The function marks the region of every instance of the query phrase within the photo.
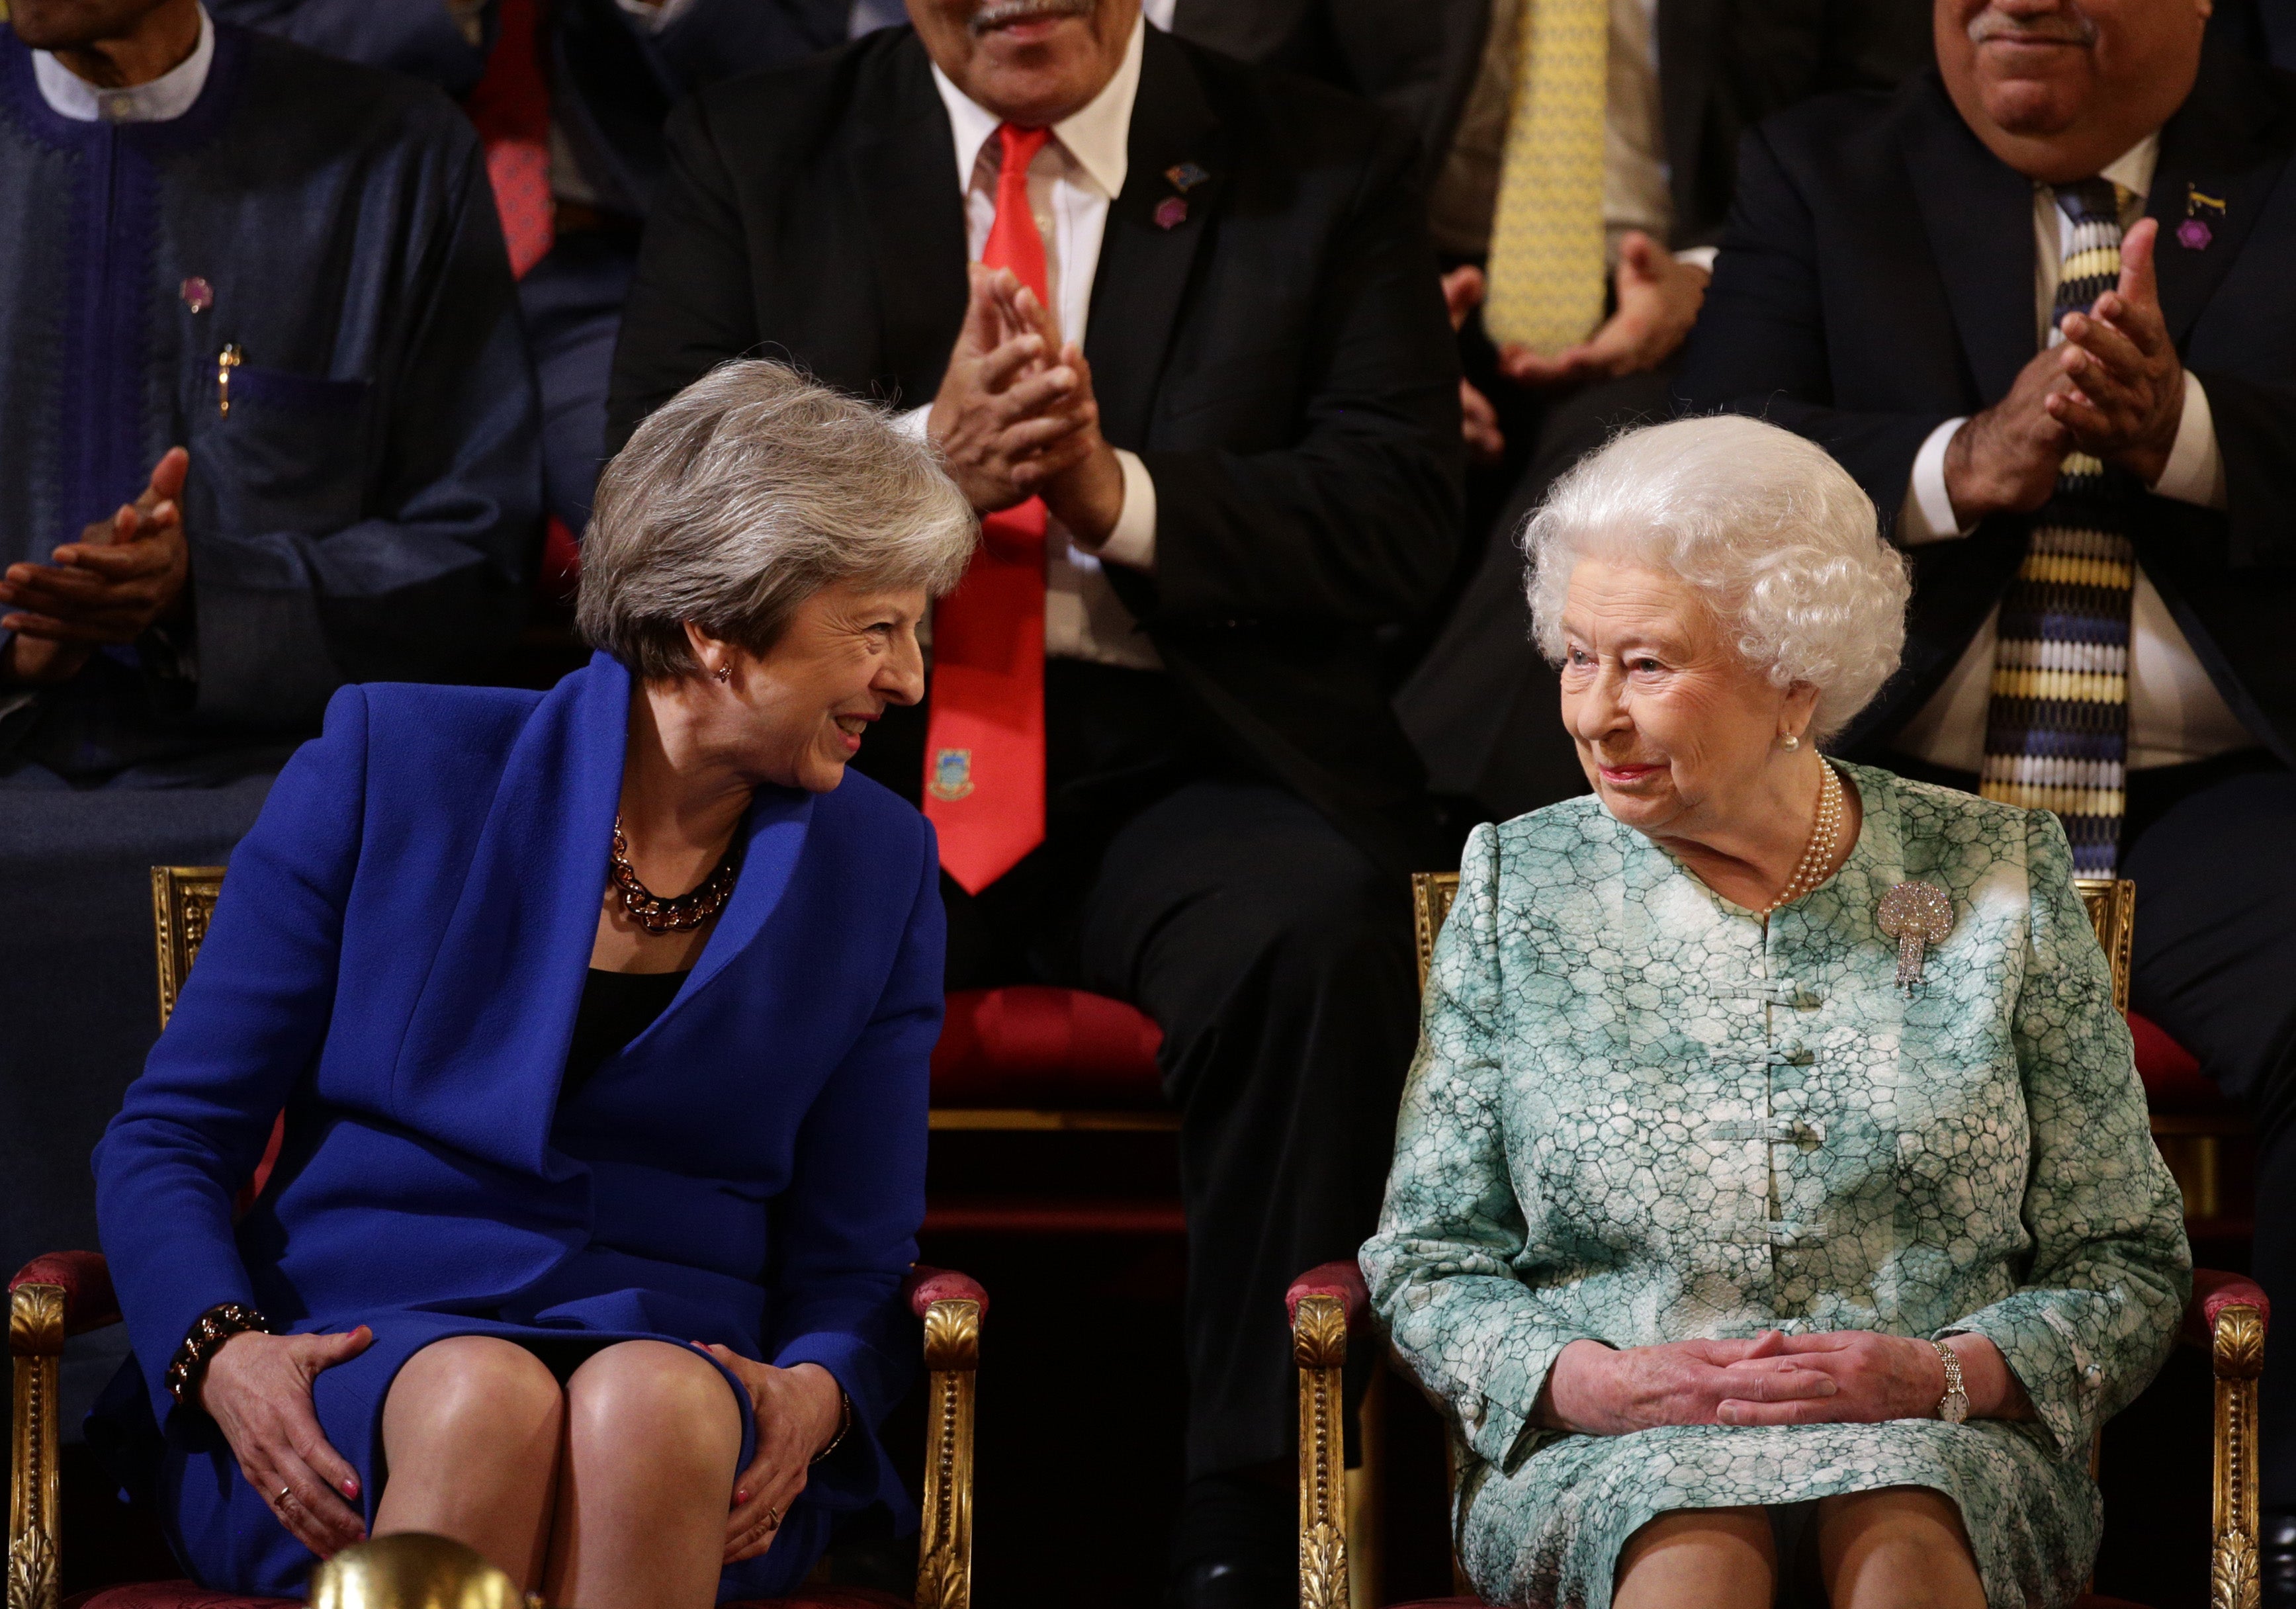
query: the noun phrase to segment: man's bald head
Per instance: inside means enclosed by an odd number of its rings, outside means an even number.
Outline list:
[[[1948,93],[1971,128],[2003,161],[2038,182],[2062,183],[2092,176],[2165,122],[2189,94],[2197,72],[2202,33],[2213,0],[1935,0],[1934,31],[1939,62]]]

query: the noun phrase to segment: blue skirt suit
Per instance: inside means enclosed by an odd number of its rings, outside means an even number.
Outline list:
[[[359,1470],[369,1523],[381,1487],[380,1414],[396,1372],[420,1348],[447,1336],[486,1334],[524,1342],[713,1342],[776,1366],[822,1365],[853,1401],[855,1430],[813,1475],[767,1556],[726,1571],[720,1597],[784,1592],[817,1558],[833,1511],[902,1501],[901,1487],[872,1433],[915,1367],[915,1325],[898,1301],[922,1211],[928,1058],[940,1022],[944,927],[931,830],[913,809],[856,773],[829,794],[761,790],[742,826],[739,882],[693,972],[663,1013],[560,1104],[560,1082],[594,940],[622,774],[631,677],[603,654],[547,693],[369,684],[340,691],[233,858],[220,903],[171,1022],[95,1153],[101,1231],[135,1353],[90,1430],[157,1451],[157,1498],[184,1564],[211,1588],[298,1597],[314,1560],[246,1482],[215,1423],[166,1395],[162,1375],[195,1318],[218,1301],[252,1302],[285,1332],[373,1330],[371,1349],[316,1378],[315,1407],[330,1441]],[[260,1200],[234,1225],[231,1205],[283,1107],[285,1145]]]

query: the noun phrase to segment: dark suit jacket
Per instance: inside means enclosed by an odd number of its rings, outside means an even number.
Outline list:
[[[1248,62],[1310,75],[1386,107],[1413,128],[1420,139],[1422,179],[1430,179],[1443,158],[1475,74],[1490,21],[1490,0],[1177,0],[1171,29],[1177,36]]]
[[[1677,250],[1718,242],[1733,201],[1738,150],[1743,135],[1765,118],[1816,95],[1833,91],[1891,88],[1933,61],[1931,4],[1925,0],[1659,0],[1656,25],[1663,130],[1674,216],[1671,245]]]
[[[1989,153],[1957,115],[1934,71],[1891,96],[1831,96],[1780,116],[1748,139],[1732,224],[1680,382],[1688,403],[1761,415],[1828,447],[1890,518],[1901,507],[1917,448],[1936,424],[1997,401],[2037,349],[2031,185]],[[2229,515],[2159,497],[2142,498],[2132,531],[2138,557],[2234,712],[2284,759],[2296,759],[2296,661],[2288,635],[2296,610],[2296,78],[2210,47],[2193,94],[2164,127],[2148,210],[2164,225],[2157,261],[2161,300],[2175,343],[2209,395],[2228,483]],[[1914,549],[1915,590],[1903,668],[1846,735],[1847,745],[1880,748],[1936,691],[2007,585],[2023,553],[2029,519],[1989,518],[1970,538]],[[2189,187],[2226,203],[2203,250],[2175,242]]]
[[[1086,341],[1108,439],[1139,453],[1158,487],[1157,573],[1108,572],[1174,677],[1244,761],[1308,800],[1390,866],[1424,865],[1417,762],[1389,709],[1374,633],[1420,608],[1444,576],[1456,536],[1460,472],[1456,358],[1409,172],[1410,137],[1376,111],[1317,86],[1251,70],[1150,29],[1130,135],[1128,178],[1107,220]],[[964,308],[966,241],[949,127],[921,44],[906,29],[882,30],[816,62],[705,89],[671,119],[671,177],[650,222],[617,356],[607,445],[616,450],[645,414],[718,361],[739,354],[788,355],[831,384],[909,406],[935,394]],[[1166,173],[1185,160],[1206,170],[1177,227],[1159,227],[1152,215],[1176,190]]]

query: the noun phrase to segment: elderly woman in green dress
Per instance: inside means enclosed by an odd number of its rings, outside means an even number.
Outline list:
[[[1908,582],[1859,488],[1816,446],[1751,419],[1710,417],[1624,435],[1567,477],[1526,531],[1535,632],[1561,670],[1562,708],[1594,793],[1474,833],[1436,956],[1382,1221],[1361,1260],[1396,1347],[1451,1419],[1460,1452],[1456,1533],[1464,1569],[1491,1605],[1685,1606],[2060,1605],[2081,1591],[2102,1526],[2088,1451],[2098,1425],[2144,1387],[2164,1357],[2191,1281],[2178,1193],[2152,1144],[2129,1044],[2055,818],[1821,757],[1821,750],[1896,669]]]

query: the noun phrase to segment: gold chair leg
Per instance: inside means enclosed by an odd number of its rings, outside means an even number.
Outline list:
[[[925,1486],[915,1609],[969,1609],[972,1556],[972,1534],[975,1400],[980,1321],[980,1304],[970,1299],[945,1299],[931,1302],[924,1320],[924,1351],[930,1383]]]
[[[2245,1304],[2229,1304],[2218,1312],[2213,1331],[2214,1400],[2214,1451],[2210,1609],[2256,1609],[2259,1599],[2258,1426],[2258,1382],[2263,1359],[2266,1327],[2257,1308]]]
[[[1293,1322],[1294,1357],[1299,1370],[1300,1543],[1300,1609],[1349,1609],[1349,1576],[1346,1530],[1342,1372],[1348,1340],[1345,1309],[1339,1297],[1318,1293],[1300,1298]]]
[[[60,1597],[61,1538],[58,1409],[60,1358],[63,1348],[65,1292],[55,1285],[25,1285],[12,1293],[9,1334],[13,1372],[13,1408],[11,1459],[12,1475],[6,1609],[57,1609]]]
[[[1384,1602],[1382,1525],[1386,1510],[1384,1474],[1384,1426],[1387,1369],[1374,1366],[1357,1413],[1359,1458],[1357,1466],[1345,1472],[1351,1609],[1377,1609]]]

